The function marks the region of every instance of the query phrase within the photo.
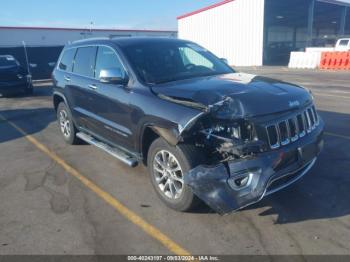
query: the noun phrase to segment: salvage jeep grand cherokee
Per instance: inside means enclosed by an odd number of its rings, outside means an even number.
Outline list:
[[[83,140],[100,148],[132,167],[141,162],[148,166],[151,180],[157,194],[169,207],[181,211],[189,210],[202,200],[221,215],[236,210],[260,200],[264,197],[289,185],[303,176],[314,164],[323,146],[322,136],[324,125],[316,110],[310,92],[299,86],[263,77],[236,72],[223,61],[195,43],[173,39],[147,38],[110,39],[95,39],[79,41],[65,47],[53,75],[54,87],[53,100],[63,138],[71,145]]]

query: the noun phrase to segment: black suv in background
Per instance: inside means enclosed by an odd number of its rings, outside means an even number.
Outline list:
[[[11,55],[0,55],[0,95],[12,95],[20,93],[31,94],[33,93],[32,79],[31,76],[26,69],[22,67],[18,61]]]
[[[202,200],[221,215],[259,201],[264,197],[289,185],[301,178],[314,164],[323,146],[322,136],[324,125],[316,111],[311,93],[303,87],[267,78],[237,72],[206,49],[192,42],[174,39],[146,38],[125,38],[112,40],[106,39],[79,41],[65,47],[53,74],[54,89],[53,100],[63,138],[71,145],[83,140],[98,147],[132,167],[140,163],[147,165],[153,186],[160,198],[171,208],[182,211],[191,209]]]

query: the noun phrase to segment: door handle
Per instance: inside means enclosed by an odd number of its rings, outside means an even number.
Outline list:
[[[71,79],[70,77],[66,76],[64,76],[65,81],[69,82]]]
[[[97,86],[95,84],[91,84],[87,86],[90,87],[88,88],[95,90],[97,89]]]

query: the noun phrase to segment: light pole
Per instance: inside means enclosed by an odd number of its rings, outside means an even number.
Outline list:
[[[94,22],[92,20],[90,23],[90,33],[92,33],[93,25],[94,27]]]

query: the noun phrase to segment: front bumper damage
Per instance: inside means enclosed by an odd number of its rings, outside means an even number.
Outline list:
[[[194,193],[216,212],[222,215],[241,209],[249,205],[256,203],[266,196],[282,189],[295,182],[306,174],[314,164],[323,147],[323,130],[324,126],[323,122],[318,125],[317,129],[307,136],[291,144],[272,151],[258,154],[248,158],[221,163],[215,166],[206,166],[202,165],[190,170],[184,178],[185,183],[192,189]]]

